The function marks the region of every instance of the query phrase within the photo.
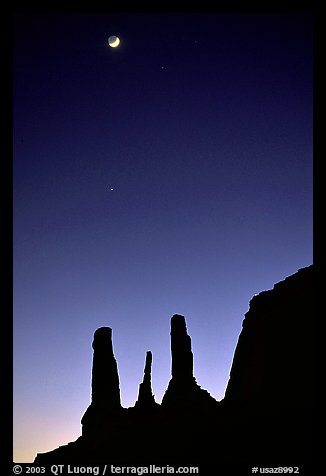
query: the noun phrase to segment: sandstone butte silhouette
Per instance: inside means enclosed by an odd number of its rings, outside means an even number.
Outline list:
[[[300,467],[300,474],[312,474],[307,470],[313,462],[314,355],[313,284],[313,264],[298,271],[277,284],[270,290],[262,292],[251,299],[237,344],[224,398],[218,402],[196,382],[193,372],[193,354],[184,316],[176,314],[171,318],[171,336],[172,374],[161,404],[155,402],[151,384],[152,353],[147,351],[143,380],[140,384],[138,398],[133,408],[121,407],[118,369],[112,346],[112,330],[108,327],[101,327],[95,331],[93,343],[92,391],[91,402],[82,418],[82,435],[75,441],[46,453],[38,453],[33,463],[40,465],[47,463],[115,463],[124,466],[129,464],[198,465],[201,474],[231,474],[238,467],[245,467],[249,475],[252,466],[273,467]]]

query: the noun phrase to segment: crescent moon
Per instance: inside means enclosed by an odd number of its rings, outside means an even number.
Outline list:
[[[109,46],[113,48],[115,48],[120,44],[120,40],[117,36],[113,35],[109,37],[108,42]]]

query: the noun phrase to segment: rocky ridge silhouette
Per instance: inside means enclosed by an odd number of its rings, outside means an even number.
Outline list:
[[[108,326],[95,330],[93,345],[92,392],[91,403],[82,418],[82,435],[75,441],[46,453],[37,453],[34,463],[39,465],[49,463],[88,463],[143,464],[150,462],[160,464],[198,465],[202,473],[221,470],[225,474],[232,474],[236,467],[269,466],[299,467],[301,473],[312,464],[313,444],[314,370],[313,267],[309,266],[275,284],[274,288],[254,296],[250,302],[236,348],[224,398],[219,402],[198,384],[193,374],[193,354],[184,316],[175,314],[171,320],[171,335],[172,375],[161,404],[156,404],[151,385],[152,352],[147,351],[143,380],[140,384],[138,398],[133,408],[122,408],[120,401],[119,377],[112,347],[112,331]]]

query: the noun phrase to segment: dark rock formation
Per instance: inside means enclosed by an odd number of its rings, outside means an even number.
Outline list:
[[[235,352],[225,396],[225,401],[243,405],[249,405],[276,409],[288,407],[290,411],[297,411],[312,406],[313,398],[314,337],[313,314],[313,268],[309,267],[300,270],[294,275],[276,284],[272,290],[262,292],[250,301],[249,310],[246,314]]]
[[[118,373],[117,364],[113,353],[112,336],[112,329],[108,327],[103,327],[96,330],[94,334],[93,347],[94,351],[92,373],[92,404],[108,407],[114,409],[121,406],[120,399],[119,377]]]
[[[120,410],[121,408],[120,391],[118,370],[116,360],[113,353],[112,336],[112,329],[108,327],[101,327],[95,331],[92,345],[94,350],[93,355],[92,378],[92,395],[91,404],[86,411],[81,421],[83,426],[83,434],[86,431],[95,431],[99,424],[105,420],[105,417]]]
[[[193,355],[191,347],[191,339],[187,332],[186,324],[184,316],[176,314],[171,319],[171,346],[172,368],[171,370],[172,376],[167,389],[163,397],[162,404],[163,407],[178,407],[182,411],[193,407],[197,408],[201,406],[217,404],[216,400],[205,390],[201,389],[193,375]]]
[[[272,290],[262,292],[251,300],[235,352],[229,380],[224,399],[219,403],[198,385],[193,374],[193,355],[184,317],[176,314],[171,319],[172,376],[161,405],[155,403],[151,386],[151,353],[147,353],[143,381],[140,385],[138,399],[134,408],[121,408],[118,372],[112,349],[111,328],[102,328],[95,331],[92,385],[92,401],[83,418],[83,434],[76,441],[47,453],[37,455],[35,461],[39,466],[48,463],[104,464],[137,465],[152,464],[188,466],[199,466],[199,474],[250,474],[252,467],[293,467],[298,467],[300,474],[321,474],[312,470],[314,443],[312,439],[313,427],[314,326],[313,321],[313,266],[302,269],[274,286]]]
[[[187,332],[186,324],[184,316],[176,314],[171,319],[171,344],[172,366],[171,374],[173,379],[180,380],[184,380],[193,379],[193,355],[191,347],[191,339]]]
[[[313,310],[314,298],[313,266],[298,270],[297,273],[274,285],[273,289],[258,294],[251,299],[249,310],[246,314],[235,352],[229,379],[224,398],[220,403],[222,416],[228,423],[228,428],[233,428],[231,436],[243,459],[254,458],[254,454],[258,454],[261,459],[276,461],[297,461],[296,466],[304,467],[313,452],[314,388],[314,315]],[[242,443],[249,435],[250,439],[246,445]]]
[[[147,408],[155,406],[156,404],[154,396],[152,392],[151,378],[152,358],[152,354],[150,350],[146,354],[146,360],[145,364],[143,382],[139,385],[139,389],[138,398],[136,403],[136,407],[140,407]]]

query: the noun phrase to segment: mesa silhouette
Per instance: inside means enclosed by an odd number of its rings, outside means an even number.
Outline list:
[[[176,314],[171,319],[171,378],[160,405],[155,402],[151,383],[152,353],[147,351],[143,380],[139,386],[138,398],[133,408],[121,407],[119,376],[112,344],[112,328],[102,327],[94,332],[91,403],[82,417],[82,435],[75,441],[46,453],[37,453],[34,463],[40,465],[48,463],[113,463],[122,465],[155,463],[160,464],[198,465],[202,474],[207,467],[210,474],[222,469],[224,474],[231,474],[236,467],[246,465],[248,471],[254,466],[289,466],[307,469],[312,462],[313,440],[312,442],[314,391],[313,373],[314,363],[313,283],[313,266],[308,266],[278,283],[270,290],[262,292],[251,299],[238,341],[224,398],[220,402],[198,384],[193,373],[193,354],[184,316]]]

